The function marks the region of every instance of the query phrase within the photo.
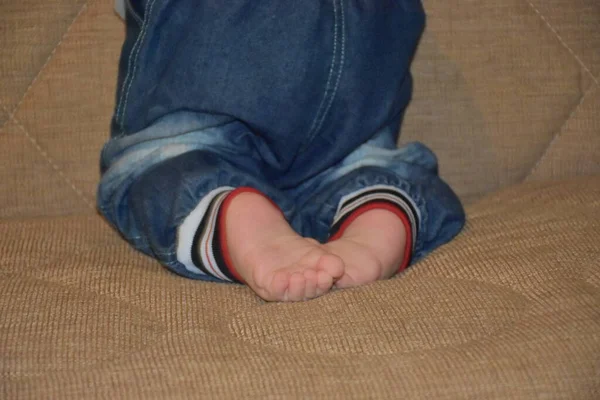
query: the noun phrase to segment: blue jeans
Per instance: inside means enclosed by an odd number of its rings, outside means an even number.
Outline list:
[[[371,200],[386,199],[400,206],[410,219],[413,238],[412,263],[453,238],[464,225],[464,212],[457,196],[438,176],[436,156],[422,144],[414,143],[398,149],[396,144],[402,118],[413,88],[408,67],[424,25],[424,13],[419,0],[226,0],[143,0],[127,3],[127,32],[121,55],[115,112],[111,124],[111,137],[101,153],[102,176],[98,191],[98,209],[133,246],[156,259],[176,273],[195,279],[227,281],[227,277],[206,273],[202,260],[192,254],[200,225],[206,224],[212,204],[236,187],[254,187],[278,204],[291,226],[301,234],[324,242],[332,233],[332,228],[347,210]]]

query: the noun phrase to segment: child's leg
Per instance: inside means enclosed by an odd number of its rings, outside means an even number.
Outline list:
[[[336,283],[337,287],[355,286],[392,276],[454,237],[464,225],[464,213],[459,200],[449,187],[438,177],[436,157],[423,145],[411,144],[399,149],[382,148],[373,140],[352,153],[340,164],[317,177],[302,190],[311,194],[303,196],[302,213],[309,222],[309,233],[325,243],[324,248],[343,259],[345,264],[345,275]]]
[[[310,240],[302,239],[291,229],[286,220],[294,216],[294,205],[263,178],[268,174],[270,183],[288,168],[296,148],[304,139],[300,133],[308,131],[314,113],[331,69],[314,53],[318,46],[324,53],[340,39],[339,28],[330,40],[323,40],[318,27],[341,17],[338,6],[328,2],[312,1],[298,5],[294,0],[257,2],[248,0],[229,1],[225,7],[220,2],[152,0],[127,3],[127,32],[120,63],[116,106],[112,122],[111,139],[103,151],[102,162],[103,177],[99,188],[98,203],[101,211],[136,248],[156,258],[173,271],[192,278],[221,281],[242,280],[263,297],[270,300],[298,300],[323,294],[343,272],[341,261]],[[277,204],[273,205],[260,194],[233,190],[241,187],[255,187]],[[311,74],[311,85],[303,77]]]
[[[342,261],[311,241],[300,237],[286,221],[295,215],[294,205],[284,194],[271,186],[262,178],[260,157],[253,153],[252,136],[248,133],[244,136],[241,124],[235,122],[223,123],[212,129],[213,121],[204,129],[199,121],[191,132],[166,137],[166,129],[180,125],[184,119],[180,114],[131,136],[113,139],[105,148],[103,156],[103,174],[98,193],[99,209],[130,243],[143,252],[154,257],[174,272],[190,278],[217,281],[244,282],[266,300],[299,300],[316,297],[328,291],[343,272]]]
[[[409,261],[412,248],[412,237],[410,231],[410,224],[405,214],[396,206],[384,201],[378,202],[374,201],[358,208],[349,214],[346,221],[324,246],[328,251],[339,256],[347,266],[343,277],[336,282],[336,287],[342,288],[356,286],[382,279],[390,278],[407,266]]]

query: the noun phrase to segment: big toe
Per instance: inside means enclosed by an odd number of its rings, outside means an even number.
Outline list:
[[[335,281],[339,279],[344,275],[345,265],[343,260],[339,256],[332,254],[324,254],[320,259],[317,266],[317,270],[324,272],[329,275]]]
[[[331,275],[323,271],[318,271],[317,276],[317,281],[316,296],[320,296],[330,291],[334,285],[334,281]]]

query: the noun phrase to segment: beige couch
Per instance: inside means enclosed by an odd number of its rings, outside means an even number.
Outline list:
[[[123,25],[113,12],[111,0],[0,1],[0,398],[157,398],[213,398],[600,399],[600,2],[593,0],[425,0],[429,23],[414,65],[415,93],[403,130],[402,141],[421,140],[438,152],[443,174],[467,203],[468,225],[461,235],[398,278],[353,290],[339,291],[318,300],[295,304],[266,304],[244,287],[202,283],[179,278],[128,247],[94,211],[94,195],[98,177],[98,154],[108,132]]]

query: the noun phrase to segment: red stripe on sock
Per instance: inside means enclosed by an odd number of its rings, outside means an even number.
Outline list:
[[[270,202],[279,210],[279,207],[267,196],[258,190],[250,187],[240,187],[229,193],[220,207],[218,221],[219,219],[219,240],[221,245],[222,255],[226,265],[225,266],[234,278],[241,283],[246,283],[234,267],[230,254],[226,235],[227,217],[227,211],[233,200],[239,195],[243,193],[254,193],[262,196]]]
[[[350,225],[361,215],[372,210],[381,209],[389,211],[396,215],[400,219],[404,226],[406,235],[405,249],[402,261],[397,272],[401,272],[409,265],[411,257],[413,239],[410,221],[407,215],[398,207],[386,202],[373,202],[360,207],[353,211],[343,223],[340,228],[333,237],[332,237],[327,241],[333,241],[339,239]]]

